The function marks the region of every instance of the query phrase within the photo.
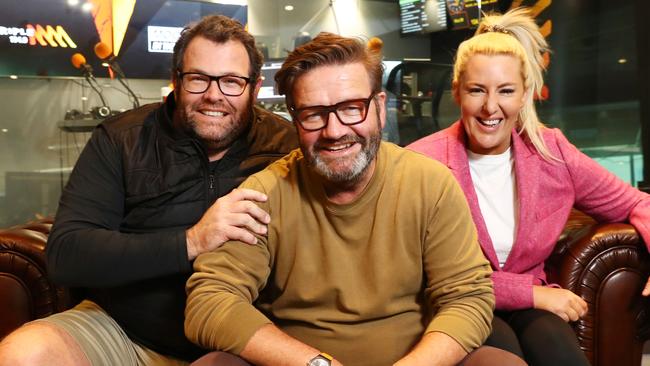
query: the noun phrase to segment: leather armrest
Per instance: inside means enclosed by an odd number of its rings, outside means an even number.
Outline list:
[[[46,268],[45,248],[51,222],[42,221],[14,227],[0,231],[0,338],[24,323],[31,320],[43,317],[66,309],[70,298],[67,290],[56,286],[48,280]]]
[[[582,297],[588,304],[589,310],[586,316],[573,324],[581,346],[593,365],[639,365],[644,340],[648,338],[650,323],[647,313],[648,300],[642,297],[640,293],[650,273],[650,256],[642,240],[634,228],[628,224],[598,224],[586,216],[576,218],[573,214],[563,235],[558,242],[553,254],[545,264],[549,281],[557,283]]]

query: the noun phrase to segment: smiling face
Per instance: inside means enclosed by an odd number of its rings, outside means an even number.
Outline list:
[[[252,108],[260,83],[248,84],[242,95],[238,96],[225,96],[219,89],[217,83],[213,81],[205,92],[200,94],[193,94],[184,90],[179,80],[175,79],[175,93],[177,104],[175,115],[175,123],[200,140],[207,149],[211,161],[221,158],[227,149],[249,124],[252,114]],[[250,62],[245,47],[238,41],[228,41],[224,43],[216,43],[198,35],[188,45],[183,58],[183,72],[197,72],[214,76],[231,75],[249,77],[250,73]]]
[[[526,97],[522,75],[520,61],[512,55],[490,55],[476,54],[469,59],[464,72],[455,88],[455,97],[461,108],[461,118],[468,140],[469,149],[474,153],[487,155],[504,153],[511,144],[511,132],[517,122]]]
[[[305,157],[317,173],[332,183],[339,183],[364,187],[371,177],[374,170],[375,160],[381,139],[381,130],[384,124],[385,114],[384,105],[385,93],[380,92],[371,100],[366,118],[363,122],[353,125],[345,125],[340,122],[334,113],[329,113],[326,127],[316,131],[306,131],[298,124],[298,131],[301,148]],[[314,106],[330,106],[348,100],[368,98],[372,91],[367,71],[361,63],[350,63],[343,65],[319,66],[298,77],[293,87],[293,99],[296,109]]]

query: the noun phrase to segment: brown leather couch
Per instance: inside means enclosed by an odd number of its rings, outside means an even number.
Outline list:
[[[579,295],[588,303],[589,311],[585,317],[574,323],[574,329],[582,348],[593,366],[640,366],[644,342],[650,338],[650,303],[640,295],[650,273],[650,256],[641,238],[630,224],[598,224],[591,218],[575,210],[571,215],[554,251],[553,255],[547,260],[546,269],[550,283],[557,283]]]
[[[598,224],[588,216],[575,211],[571,216],[553,254],[547,262],[549,280],[575,292],[589,303],[589,311],[586,317],[574,324],[582,348],[594,366],[640,366],[644,341],[650,338],[650,303],[639,294],[650,272],[650,256],[633,227],[626,224]],[[68,290],[57,286],[50,282],[46,274],[44,250],[51,224],[51,220],[42,220],[0,231],[0,338],[27,321],[43,317],[68,308],[72,303]]]
[[[48,235],[52,224],[52,219],[44,219],[22,225],[0,230],[0,339],[24,323],[34,319],[42,318],[57,312],[63,311],[71,305],[69,293],[67,289],[54,285],[47,277],[45,257],[44,252]]]

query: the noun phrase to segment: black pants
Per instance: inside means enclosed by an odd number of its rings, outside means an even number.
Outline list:
[[[509,351],[521,357],[531,366],[590,366],[589,362],[580,348],[575,334],[569,324],[565,322],[558,316],[548,311],[536,309],[528,309],[519,311],[507,312],[496,311],[492,325],[492,332],[484,344]]]

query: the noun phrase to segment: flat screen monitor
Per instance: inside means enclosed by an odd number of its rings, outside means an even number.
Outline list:
[[[400,10],[400,17],[402,34],[424,34],[447,29],[447,18],[445,4],[445,0],[399,0]]]
[[[81,71],[72,67],[71,56],[76,53],[81,53],[98,77],[109,77],[108,68],[101,66],[101,60],[94,54],[94,48],[100,41],[109,46],[124,74],[130,78],[169,79],[170,75],[173,47],[183,27],[209,14],[222,14],[235,19],[243,24],[247,24],[247,6],[209,2],[193,0],[96,0],[79,1],[59,0],[11,0],[12,6],[3,6],[0,18],[0,76],[12,75],[57,77],[62,76],[81,76]]]
[[[451,29],[464,29],[477,27],[482,15],[481,13],[485,13],[499,9],[498,8],[498,0],[447,0],[447,9],[449,16]]]

